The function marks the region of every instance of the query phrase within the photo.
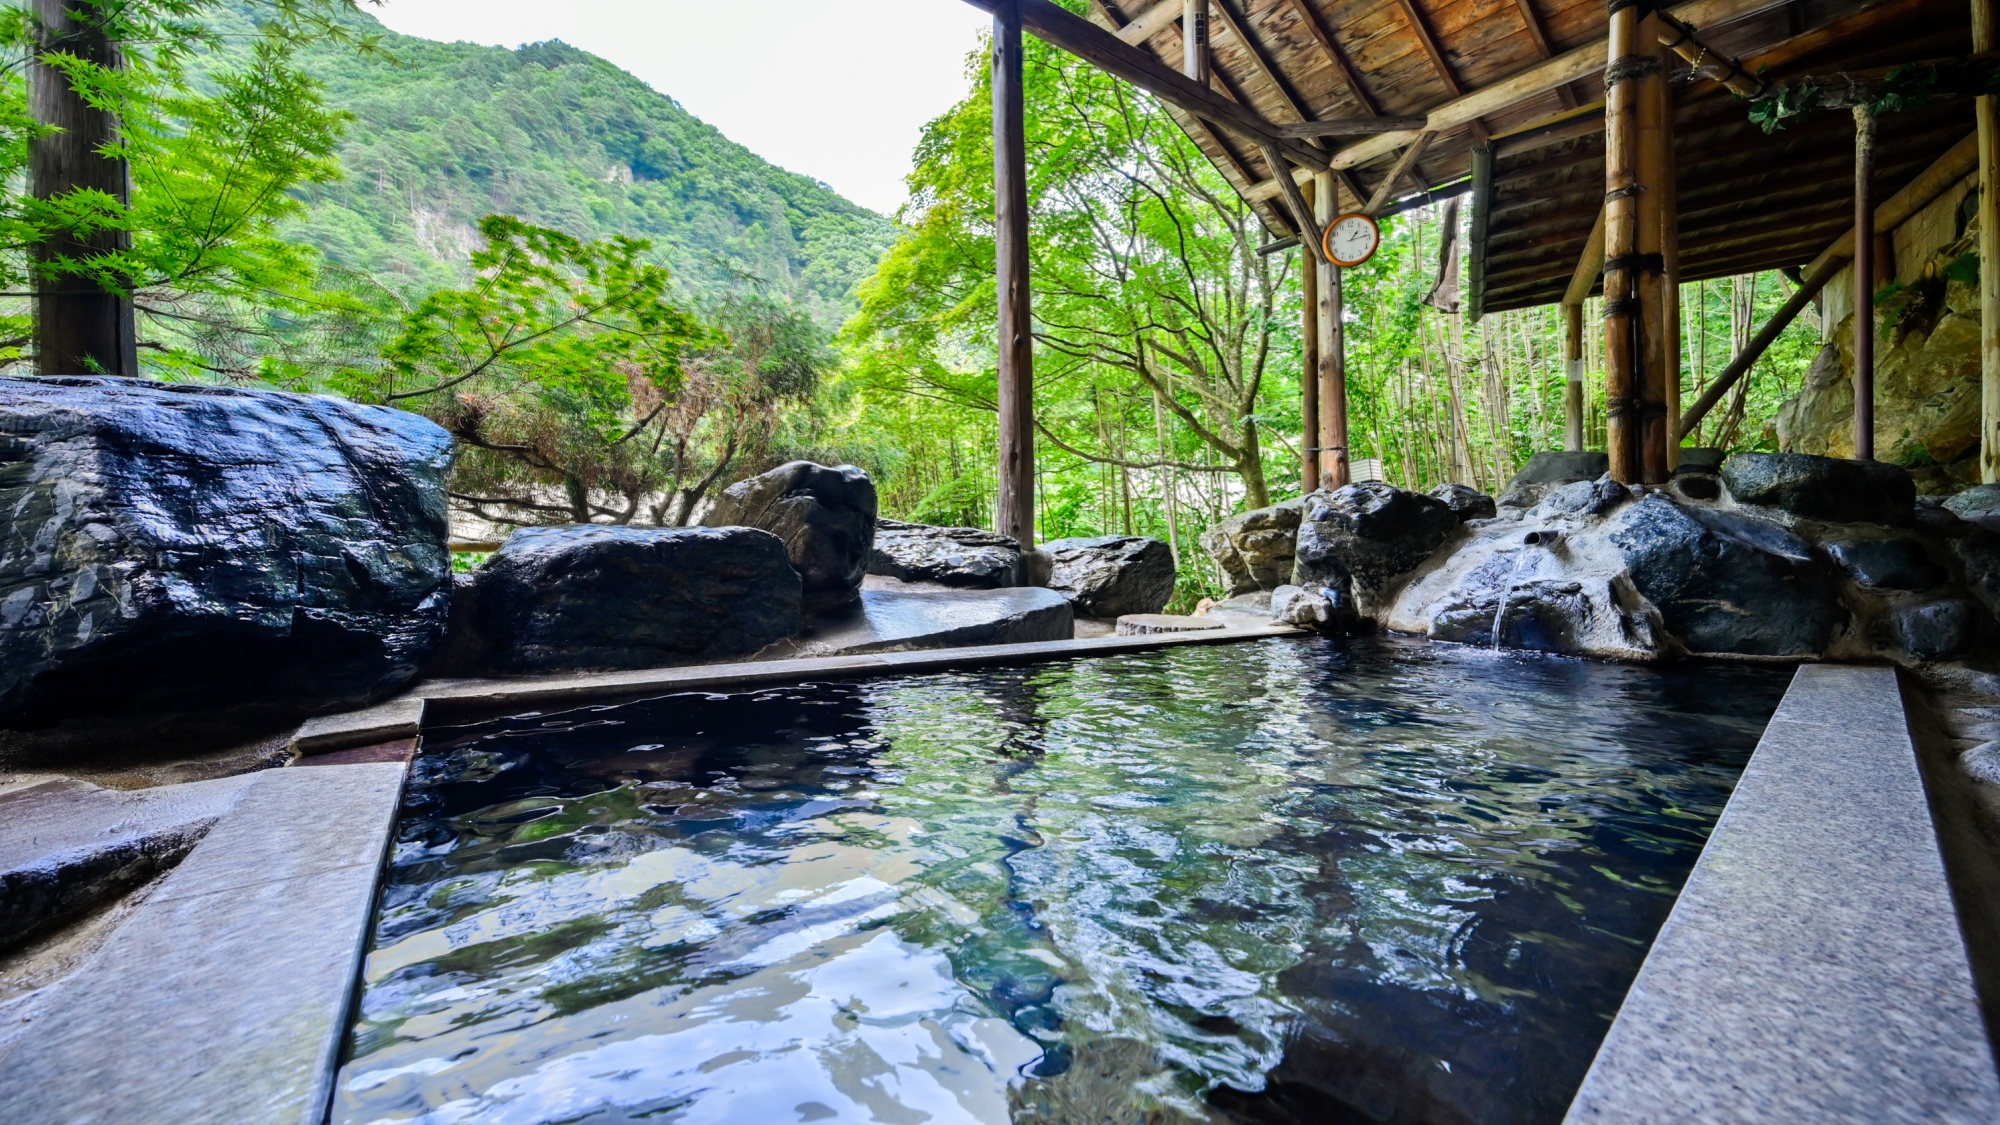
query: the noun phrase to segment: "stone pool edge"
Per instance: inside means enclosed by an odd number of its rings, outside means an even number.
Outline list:
[[[1896,669],[1821,664],[1800,666],[1653,945],[1569,1110],[1566,1123],[1687,1121],[1988,1122],[2000,1119],[2000,1084]]]

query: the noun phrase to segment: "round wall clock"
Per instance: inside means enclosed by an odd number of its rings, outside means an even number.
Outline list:
[[[1362,212],[1351,212],[1339,217],[1326,226],[1323,234],[1322,247],[1328,260],[1335,265],[1345,268],[1357,267],[1370,259],[1379,247],[1381,239],[1380,229],[1374,218]]]

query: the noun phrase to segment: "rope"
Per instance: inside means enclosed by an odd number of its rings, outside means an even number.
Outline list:
[[[1605,82],[1607,89],[1622,82],[1655,76],[1661,73],[1661,65],[1658,57],[1646,56],[1626,56],[1613,61],[1605,70]]]
[[[1616,271],[1627,271],[1658,274],[1664,272],[1664,264],[1663,255],[1659,253],[1643,254],[1636,253],[1607,259],[1603,268],[1607,274]]]

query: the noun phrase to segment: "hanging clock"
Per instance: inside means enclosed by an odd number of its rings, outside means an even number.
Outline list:
[[[1370,259],[1379,248],[1381,237],[1380,227],[1374,218],[1363,212],[1351,212],[1339,217],[1325,227],[1321,244],[1327,259],[1334,265],[1345,268],[1357,267]]]

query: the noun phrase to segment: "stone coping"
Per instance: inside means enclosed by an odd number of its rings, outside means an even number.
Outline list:
[[[0,1042],[0,1114],[6,1121],[161,1125],[264,1123],[271,1125],[319,1125],[325,1118],[366,942],[380,870],[399,806],[406,765],[394,762],[263,771],[247,785],[233,807],[75,972],[37,997]]]
[[[1799,669],[1653,946],[1569,1111],[1567,1122],[2000,1122],[2000,1085],[1894,668],[1807,664]]]
[[[1308,635],[1294,626],[1232,626],[1200,632],[1138,636],[1107,636],[1083,639],[670,667],[643,670],[497,679],[441,679],[420,683],[407,694],[373,709],[312,720],[323,731],[338,725],[340,740],[317,736],[310,752],[410,738],[423,721],[449,715],[466,715],[516,707],[571,704],[619,697],[794,683],[825,678],[851,678],[1106,655],[1193,644],[1213,644]],[[296,740],[305,751],[304,727]],[[414,712],[410,701],[421,701]]]

